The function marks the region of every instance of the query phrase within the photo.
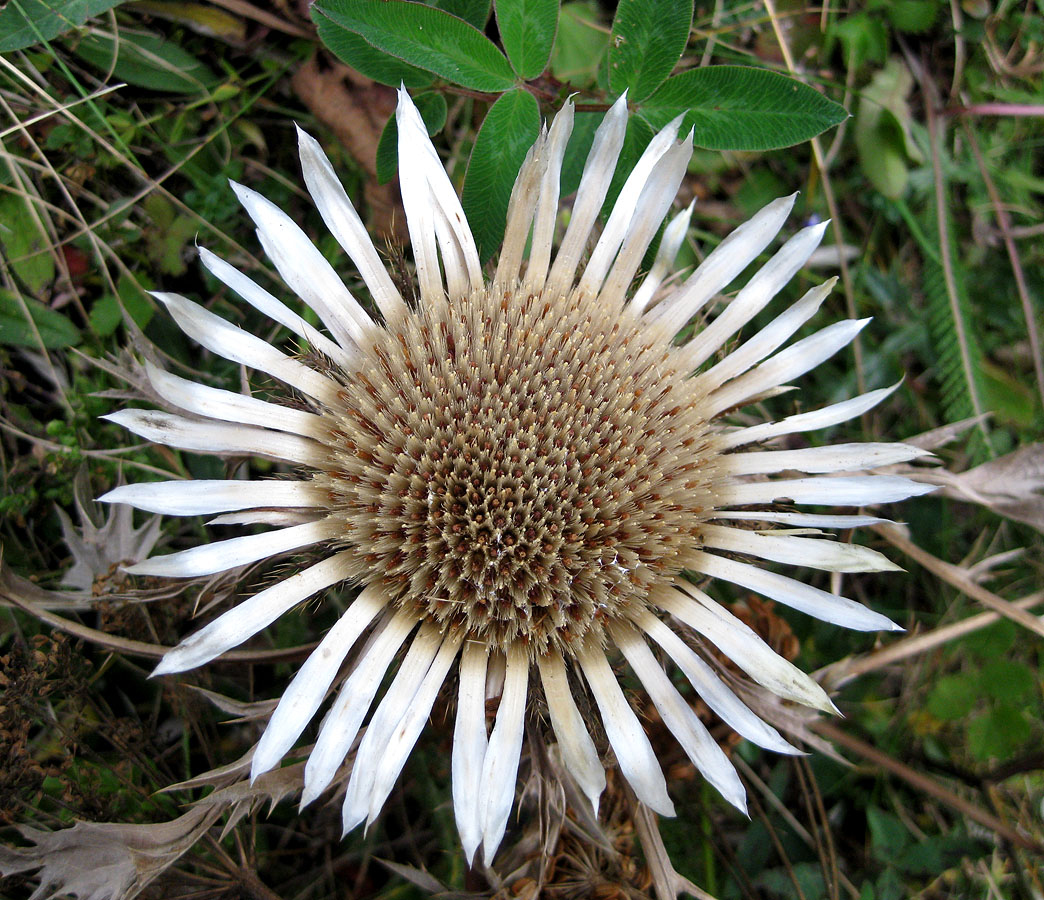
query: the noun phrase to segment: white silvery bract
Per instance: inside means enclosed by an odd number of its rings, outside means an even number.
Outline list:
[[[772,202],[719,244],[689,278],[665,288],[689,222],[691,207],[670,219],[649,272],[636,280],[640,264],[672,204],[693,149],[674,120],[655,137],[633,169],[600,233],[595,228],[624,139],[628,110],[620,97],[597,131],[564,234],[556,242],[562,158],[574,121],[568,101],[529,151],[512,192],[503,246],[492,278],[483,269],[460,203],[410,97],[401,90],[397,112],[400,179],[416,274],[416,299],[404,300],[317,141],[299,134],[304,180],[327,226],[353,262],[380,317],[370,315],[301,230],[277,207],[247,187],[233,185],[284,282],[318,315],[320,331],[239,271],[204,249],[202,263],[233,292],[311,347],[310,357],[294,357],[178,295],[156,294],[184,331],[210,351],[284,383],[297,401],[286,405],[188,381],[149,365],[155,393],[180,413],[125,409],[107,417],[144,438],[190,451],[264,456],[290,465],[294,478],[147,483],[118,487],[102,499],[168,515],[219,515],[212,523],[271,525],[272,529],[153,558],[129,570],[142,575],[198,578],[310,547],[321,559],[241,602],[168,652],[155,674],[182,672],[214,659],[326,589],[349,584],[362,589],[287,687],[252,758],[254,777],[277,766],[332,694],[305,769],[304,804],[319,796],[354,752],[342,813],[345,831],[377,817],[453,668],[457,670],[452,767],[454,811],[465,854],[492,860],[510,818],[526,718],[542,695],[564,767],[596,809],[605,783],[603,762],[575,696],[588,691],[621,771],[643,803],[663,815],[674,811],[654,750],[618,682],[614,666],[628,665],[693,763],[730,802],[743,810],[745,793],[736,772],[657,659],[661,649],[712,710],[740,734],[767,749],[796,752],[777,732],[753,713],[671,625],[684,622],[764,687],[785,699],[828,711],[834,707],[818,684],[774,652],[733,614],[680,575],[684,571],[739,585],[826,621],[857,630],[893,629],[890,620],[860,604],[760,567],[756,559],[848,573],[898,568],[872,549],[833,540],[821,528],[847,529],[880,521],[870,516],[781,511],[772,504],[857,507],[897,501],[928,490],[910,479],[860,472],[913,459],[922,451],[902,444],[846,444],[794,450],[769,449],[772,439],[842,423],[875,406],[887,389],[765,424],[731,428],[723,414],[774,394],[848,344],[866,321],[841,321],[783,347],[817,311],[834,282],[816,287],[715,361],[807,261],[824,234],[824,224],[805,228],[786,241],[709,323],[678,345],[675,336],[770,245],[790,212],[794,196]],[[390,668],[396,674],[379,700],[379,689]],[[354,667],[337,679],[354,648]]]

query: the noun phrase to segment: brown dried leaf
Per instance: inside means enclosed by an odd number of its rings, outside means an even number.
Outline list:
[[[20,833],[35,845],[27,848],[0,847],[0,874],[5,876],[40,869],[40,883],[30,900],[45,900],[70,895],[78,900],[132,900],[152,881],[193,846],[210,826],[228,812],[222,838],[246,815],[267,802],[273,806],[302,789],[304,762],[267,772],[252,783],[245,777],[196,801],[187,813],[170,822],[147,825],[78,822],[71,828],[50,832],[24,827],[19,828]],[[246,771],[249,755],[232,766],[211,775]]]
[[[295,794],[303,789],[305,762],[300,762],[264,773],[252,782],[248,779],[244,779],[210,794],[195,803],[193,808],[213,808],[220,814],[228,811],[229,815],[221,835],[222,840],[242,818],[267,802],[270,809],[288,797]]]
[[[959,474],[939,470],[931,471],[930,478],[920,477],[942,486],[941,494],[950,498],[979,504],[998,514],[1030,525],[1044,533],[1044,443],[1035,443]]]
[[[909,438],[904,438],[903,442],[927,450],[934,450],[953,441],[965,432],[983,422],[990,417],[988,413],[944,425]]]
[[[185,685],[191,690],[201,695],[219,710],[235,717],[230,723],[238,723],[266,719],[271,716],[280,700],[276,699],[248,702],[240,701],[195,685]]]
[[[39,869],[39,885],[30,900],[49,900],[61,896],[71,896],[79,900],[130,900],[193,846],[220,814],[223,808],[199,806],[170,822],[147,825],[78,822],[71,828],[50,832],[22,826],[18,831],[34,845],[26,848],[0,847],[0,872],[5,876]]]
[[[160,792],[172,792],[207,787],[224,788],[233,785],[244,775],[249,772],[256,745],[236,760],[223,766],[208,771],[184,781],[162,788]]]
[[[394,862],[388,859],[376,858],[378,862],[405,880],[423,890],[433,894],[445,892],[446,888],[432,875],[427,871],[411,866]]]
[[[727,672],[719,672],[739,698],[759,717],[783,733],[791,743],[799,742],[847,766],[847,761],[838,753],[829,742],[822,739],[814,730],[817,722],[825,717],[817,710],[785,700],[768,690],[744,678],[737,677]]]
[[[0,557],[0,606],[18,606],[32,609],[77,611],[88,610],[94,605],[95,599],[88,591],[56,591],[43,588],[13,572]]]

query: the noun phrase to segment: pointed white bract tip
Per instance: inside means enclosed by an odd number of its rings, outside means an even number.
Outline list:
[[[475,856],[480,842],[477,838],[465,841],[461,836],[461,845],[469,868],[473,868]]]
[[[628,114],[627,101],[627,90],[625,90],[609,109],[605,116],[612,116],[617,118],[622,117],[626,118]]]
[[[146,560],[124,568],[124,571],[133,575],[148,575],[153,574],[152,568],[149,564],[151,560]]]
[[[299,805],[299,810],[303,810],[309,805],[317,799],[321,791],[315,789],[314,785],[306,783],[304,787]]]
[[[826,692],[818,682],[806,675],[804,679],[805,683],[802,688],[801,695],[793,695],[784,699],[790,699],[794,701],[829,714],[839,714],[838,710]]]
[[[354,808],[350,809],[346,805],[342,819],[342,838],[352,831],[366,820],[366,812],[361,813]],[[364,832],[368,829],[370,824],[367,820]]]
[[[96,498],[96,502],[113,503],[117,503],[124,502],[119,499],[120,495],[120,487],[118,487]],[[108,418],[106,415],[100,418]]]
[[[404,84],[400,84],[397,94],[398,99],[396,111],[397,124],[401,122],[402,118],[410,111],[415,111],[416,107]]]
[[[728,802],[748,818],[750,818],[748,808],[746,791],[737,776],[737,790],[726,795],[723,795]]]
[[[165,306],[175,315],[179,311],[183,313],[189,313],[193,311],[193,306],[192,302],[177,294],[166,292],[158,292],[154,291],[149,293],[153,298]]]
[[[240,201],[243,205],[247,205],[249,198],[256,193],[251,189],[242,184],[229,178],[229,185]]]
[[[909,459],[917,459],[935,455],[932,451],[915,445],[900,442],[899,446],[905,448],[909,455]]]
[[[663,131],[671,130],[676,134],[684,118],[687,113],[687,111],[680,114],[670,121],[667,126],[664,127]]]
[[[304,130],[295,122],[296,133],[298,138],[299,154],[303,161],[307,158],[315,158],[322,159],[325,155],[318,140]]]
[[[272,752],[265,747],[265,737],[270,733],[267,729],[255,749],[251,764],[250,779],[252,784],[258,778],[275,768],[280,762],[281,757],[273,757]]]
[[[822,237],[829,226],[831,220],[827,219],[816,224],[808,227],[811,234],[815,234],[817,243]]]
[[[655,812],[661,815],[669,817],[676,817],[676,811],[672,800],[666,797],[666,801],[661,800],[655,807],[647,803]]]
[[[176,663],[176,657],[173,658],[173,652],[169,652],[164,655],[148,677],[153,678],[165,675],[179,673],[185,669]]]
[[[597,819],[599,811],[601,792],[597,794],[589,793],[586,796],[591,805],[593,815]]]

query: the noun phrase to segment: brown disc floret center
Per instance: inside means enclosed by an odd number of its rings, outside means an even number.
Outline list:
[[[344,377],[343,407],[328,409],[333,465],[315,477],[330,493],[333,514],[343,525],[343,544],[353,552],[352,577],[384,583],[400,606],[415,609],[419,617],[465,626],[471,636],[503,648],[520,639],[538,653],[552,646],[562,650],[613,620],[644,609],[650,584],[679,570],[678,556],[699,543],[699,527],[710,509],[714,473],[696,385],[672,368],[672,349],[645,336],[639,323],[599,307],[597,297],[526,295],[494,286],[463,298],[427,305],[380,330]]]

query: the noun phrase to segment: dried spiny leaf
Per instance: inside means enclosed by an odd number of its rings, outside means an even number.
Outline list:
[[[172,822],[142,825],[78,822],[71,828],[50,832],[22,826],[18,831],[34,845],[26,848],[0,847],[0,872],[5,876],[39,869],[39,885],[30,900],[49,900],[70,895],[78,900],[132,900],[154,879],[190,849],[221,812],[219,807],[195,807]]]
[[[132,508],[120,505],[111,507],[100,525],[90,509],[96,505],[89,498],[94,492],[87,483],[83,471],[74,480],[74,499],[80,524],[75,526],[66,512],[60,508],[56,510],[61,524],[64,540],[73,557],[74,563],[64,574],[61,586],[100,593],[108,589],[106,582],[111,579],[116,587],[123,578],[118,568],[120,564],[137,562],[147,557],[160,538],[162,521],[159,516],[150,516],[143,525],[134,528]]]
[[[981,504],[997,514],[1025,523],[1044,533],[1044,443],[1034,443],[962,473],[955,474],[942,470],[932,471],[930,480],[943,486],[940,494],[954,499]]]

